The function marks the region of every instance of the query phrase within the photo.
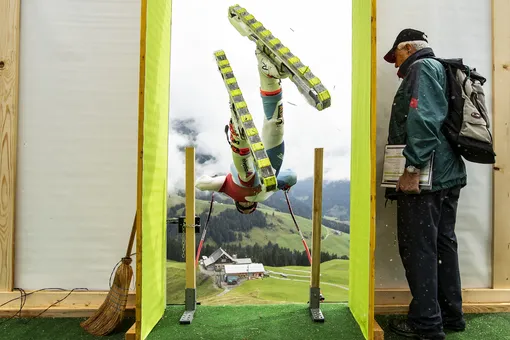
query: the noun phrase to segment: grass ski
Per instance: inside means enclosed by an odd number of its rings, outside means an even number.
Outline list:
[[[306,98],[307,102],[318,110],[321,111],[331,106],[331,98],[329,92],[318,77],[313,74],[308,66],[305,66],[298,57],[291,53],[290,49],[282,44],[280,40],[273,36],[272,32],[267,29],[251,14],[244,8],[239,5],[229,6],[228,18],[230,22],[242,36],[246,36],[257,44],[267,55],[277,67],[290,73],[290,79],[297,87],[300,93]]]
[[[215,59],[225,85],[229,94],[231,107],[232,119],[234,126],[240,137],[248,142],[261,183],[263,192],[277,191],[277,180],[273,169],[258,131],[253,120],[233,72],[232,68],[223,50],[219,50],[214,53]]]

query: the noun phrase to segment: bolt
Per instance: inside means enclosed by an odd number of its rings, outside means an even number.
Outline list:
[[[4,61],[0,61],[0,70],[3,69],[4,69],[5,65]]]

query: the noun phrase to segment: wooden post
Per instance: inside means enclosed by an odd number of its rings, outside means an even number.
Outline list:
[[[195,255],[195,171],[195,151],[194,147],[186,147],[186,193],[185,202],[186,206],[185,225],[183,229],[185,233],[186,270],[185,306],[185,310],[180,320],[180,324],[189,324],[192,322],[196,308],[196,278]]]
[[[321,239],[322,217],[322,200],[323,178],[323,148],[315,148],[314,163],[314,184],[312,209],[312,249],[311,280],[309,300],[309,310],[313,321],[318,322],[324,322],[324,317],[320,308],[320,274],[321,252]]]
[[[312,217],[313,221],[312,240],[312,264],[311,287],[314,288],[319,288],[320,282],[320,266],[321,244],[322,209],[323,166],[323,148],[316,148],[314,157],[314,177],[313,206]]]
[[[510,267],[508,263],[510,256],[510,220],[507,215],[508,207],[510,207],[510,102],[507,97],[510,87],[510,22],[508,18],[510,14],[510,2],[506,0],[492,0],[492,9],[493,51],[493,119],[492,123],[496,158],[496,163],[494,167],[493,198],[493,289],[510,288]]]
[[[0,178],[1,199],[0,204],[0,291],[12,291],[14,283],[14,229],[16,182],[17,148],[19,73],[20,4],[20,0],[0,0],[0,107],[1,129]]]
[[[185,199],[186,209],[185,229],[186,249],[186,289],[196,289],[195,260],[195,185],[195,149],[192,147],[186,147],[186,195]]]

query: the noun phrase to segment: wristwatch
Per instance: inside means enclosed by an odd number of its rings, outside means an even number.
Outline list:
[[[406,170],[408,173],[412,174],[416,174],[418,171],[418,169],[414,166],[411,165],[407,167]]]

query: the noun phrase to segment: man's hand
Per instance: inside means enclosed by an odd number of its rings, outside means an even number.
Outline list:
[[[418,169],[416,173],[409,173],[406,168],[403,174],[399,179],[396,186],[396,191],[401,191],[407,194],[418,194],[422,191],[421,190],[419,186],[420,175],[420,171]]]

